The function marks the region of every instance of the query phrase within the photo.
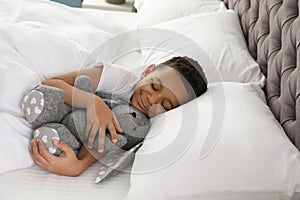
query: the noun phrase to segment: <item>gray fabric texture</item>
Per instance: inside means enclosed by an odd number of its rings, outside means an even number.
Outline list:
[[[74,110],[69,114],[62,120],[62,124],[64,124],[76,138],[82,142],[82,143],[87,144],[87,140],[85,136],[86,116],[86,111],[83,109],[77,109],[79,110]],[[127,143],[127,139],[122,135],[124,134],[117,134],[118,136],[118,142],[116,143],[115,144],[111,142],[111,137],[109,133],[110,132],[107,132],[105,140],[104,149],[104,151],[109,151],[121,148]],[[98,149],[98,134],[95,138],[93,146],[96,149]]]
[[[25,115],[28,121],[29,122],[31,123],[35,121],[43,110],[44,106],[44,97],[43,93],[36,90],[32,90],[26,95],[24,97],[21,104],[23,109],[25,113]]]
[[[28,108],[33,109],[37,102],[43,101],[43,107],[41,107],[39,114],[34,113],[34,117],[28,121],[32,124],[34,128],[39,127],[48,127],[54,129],[60,133],[59,135],[61,140],[71,146],[74,150],[78,150],[78,144],[82,143],[86,145],[87,141],[85,137],[86,117],[86,110],[84,109],[72,108],[64,103],[64,94],[63,90],[45,85],[39,85],[37,87],[24,97],[22,104],[25,114]],[[110,133],[107,131],[105,140],[104,151],[110,151],[120,148],[127,150],[139,143],[144,139],[150,127],[150,120],[138,110],[126,103],[126,105],[122,99],[112,99],[111,95],[106,95],[105,99],[108,106],[113,105],[109,102],[113,102],[114,107],[112,110],[116,116],[124,132],[122,134],[118,134],[118,141],[116,144],[112,143]],[[92,81],[88,76],[82,75],[77,77],[74,83],[75,87],[88,92],[92,92]],[[98,150],[98,134],[94,141],[94,148]],[[30,104],[33,98],[36,101],[34,105]],[[27,115],[28,120],[32,115]],[[121,103],[125,105],[118,105],[118,103]],[[75,143],[75,139],[79,141]]]
[[[141,142],[131,148],[130,150],[126,151],[120,149],[111,151],[106,153],[100,160],[101,165],[99,169],[98,173],[95,179],[95,183],[99,183],[105,179],[106,179],[117,174],[123,170],[134,161],[135,153],[139,148],[142,144],[142,142]]]
[[[42,140],[45,145],[46,149],[48,149],[50,153],[57,155],[57,151],[59,154],[61,153],[55,145],[53,145],[53,139],[58,139],[59,141],[59,136],[57,131],[54,129],[46,127],[41,127],[37,129],[36,129],[33,134],[34,138],[36,139],[38,138]]]
[[[34,121],[29,120],[29,121],[34,129],[42,125],[43,124],[51,122],[60,122],[61,120],[69,110],[65,105],[64,102],[64,91],[60,89],[54,87],[43,85],[39,85],[33,90],[29,93],[32,96],[38,96],[41,92],[43,95],[43,107],[39,115],[35,117]],[[24,110],[25,114],[28,107],[26,107],[25,105]],[[24,99],[27,96],[25,95]]]
[[[128,150],[137,144],[143,141],[147,134],[149,129],[150,129],[150,120],[138,110],[131,106],[125,105],[119,105],[115,107],[114,107],[112,111],[113,111],[118,121],[124,132],[121,134],[127,138],[127,142],[125,146],[121,149]]]
[[[74,135],[72,135],[68,129],[63,125],[58,123],[47,123],[42,126],[34,131],[34,138],[40,138],[44,143],[49,152],[55,155],[59,155],[62,153],[61,150],[56,147],[53,143],[53,139],[57,139],[63,141],[69,146],[76,152],[80,149],[81,145],[81,143],[76,139]]]
[[[53,138],[57,138],[69,145],[75,152],[79,150],[82,145],[88,143],[85,137],[86,117],[86,110],[84,109],[72,108],[63,103],[64,101],[64,94],[62,90],[48,86],[41,85],[35,88],[35,90],[30,93],[32,97],[39,95],[39,101],[44,100],[44,106],[39,115],[34,115],[34,119],[31,123],[35,126],[40,126],[34,133],[34,138],[41,138],[50,152],[56,155],[61,155],[61,150],[57,149],[52,142]],[[124,103],[124,101],[120,100],[106,99],[107,105],[111,105],[113,101],[114,107],[112,110],[116,116],[124,132],[122,134],[118,134],[118,142],[115,144],[112,143],[110,133],[106,133],[104,152],[99,160],[103,164],[99,172],[95,182],[97,183],[104,179],[105,177],[114,175],[134,161],[134,153],[140,146],[150,127],[150,121],[144,114],[127,103],[124,105],[119,105],[115,102]],[[78,76],[75,81],[74,86],[85,91],[92,92],[92,80],[87,76]],[[25,113],[28,106],[33,106],[29,103],[23,100],[22,104]],[[98,134],[94,141],[94,148],[98,150]],[[25,97],[27,101],[29,97]],[[50,122],[57,122],[55,123],[48,123]]]

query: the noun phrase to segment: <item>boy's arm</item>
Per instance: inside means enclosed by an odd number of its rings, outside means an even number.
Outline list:
[[[95,91],[97,87],[101,77],[103,67],[94,67],[96,68],[87,69],[79,71],[77,71],[54,77],[46,80],[42,82],[42,84],[51,86],[59,88],[63,90],[64,90],[65,94],[65,100],[64,98],[66,104],[71,105],[78,107],[85,108],[88,106],[92,99],[94,99],[96,96],[92,94],[74,87],[74,83],[76,78],[81,75],[85,75],[90,77],[92,81],[92,86]],[[76,96],[73,95],[76,94]]]
[[[60,175],[71,176],[78,176],[94,163],[96,162],[100,155],[96,152],[89,152],[83,145],[81,148],[79,154],[77,158],[73,150],[66,144],[57,140],[53,143],[59,148],[63,150],[63,154],[59,156],[52,155],[45,147],[44,143],[39,140],[32,140],[30,148],[30,152],[34,162],[41,167],[52,173]]]

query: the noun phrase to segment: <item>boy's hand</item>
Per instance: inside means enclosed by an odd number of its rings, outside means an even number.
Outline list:
[[[104,146],[106,134],[106,130],[110,131],[112,142],[116,143],[118,139],[117,138],[117,131],[121,133],[122,132],[123,132],[114,114],[106,104],[100,99],[96,99],[96,100],[95,104],[88,107],[87,108],[87,122],[86,126],[85,133],[86,138],[88,138],[88,147],[92,149],[96,135],[99,134],[98,137],[98,152],[101,153],[104,151]]]
[[[54,144],[64,152],[59,156],[52,155],[46,148],[43,142],[39,139],[35,140],[36,139],[33,139],[30,146],[30,153],[32,158],[35,163],[36,164],[41,167],[52,173],[54,173],[60,175],[73,176],[77,176],[81,174],[84,170],[85,169],[82,164],[82,163],[76,156],[73,150],[69,146],[64,143],[60,141],[54,141]]]

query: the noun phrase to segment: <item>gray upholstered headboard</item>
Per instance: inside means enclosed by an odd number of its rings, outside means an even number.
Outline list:
[[[275,116],[282,126],[290,139],[297,147],[300,151],[300,68],[300,24],[299,11],[300,3],[296,0],[223,0],[228,8],[236,11],[240,18],[242,27],[248,46],[250,53],[260,66],[262,71],[266,77],[265,91],[268,104]]]

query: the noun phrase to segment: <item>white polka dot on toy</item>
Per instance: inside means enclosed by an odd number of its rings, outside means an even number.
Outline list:
[[[45,143],[49,142],[48,141],[48,137],[49,136],[45,135],[42,137],[42,141]]]
[[[53,137],[52,140],[56,139],[59,140],[61,139],[57,137]],[[57,131],[53,129],[54,130],[52,131],[57,133]]]
[[[33,97],[30,102],[32,104],[36,104],[37,101],[35,97]]]
[[[112,166],[114,163],[115,162],[111,162],[107,163],[108,166]]]
[[[28,115],[32,114],[31,113],[30,108],[27,108],[26,110]]]
[[[43,106],[44,106],[44,99],[41,99],[40,101],[40,105]]]
[[[49,151],[52,155],[53,154],[55,153],[57,149],[55,148],[49,147]]]
[[[36,106],[34,110],[34,111],[36,114],[40,114],[41,112],[41,110]]]
[[[95,181],[95,183],[99,183],[101,180],[100,176],[99,178],[98,176]]]
[[[28,98],[28,96],[27,94],[24,98],[24,102],[26,102]]]
[[[40,135],[40,131],[38,130],[36,130],[35,133],[35,137],[38,137]]]
[[[100,170],[99,175],[101,175],[105,174],[106,171],[101,171]]]

